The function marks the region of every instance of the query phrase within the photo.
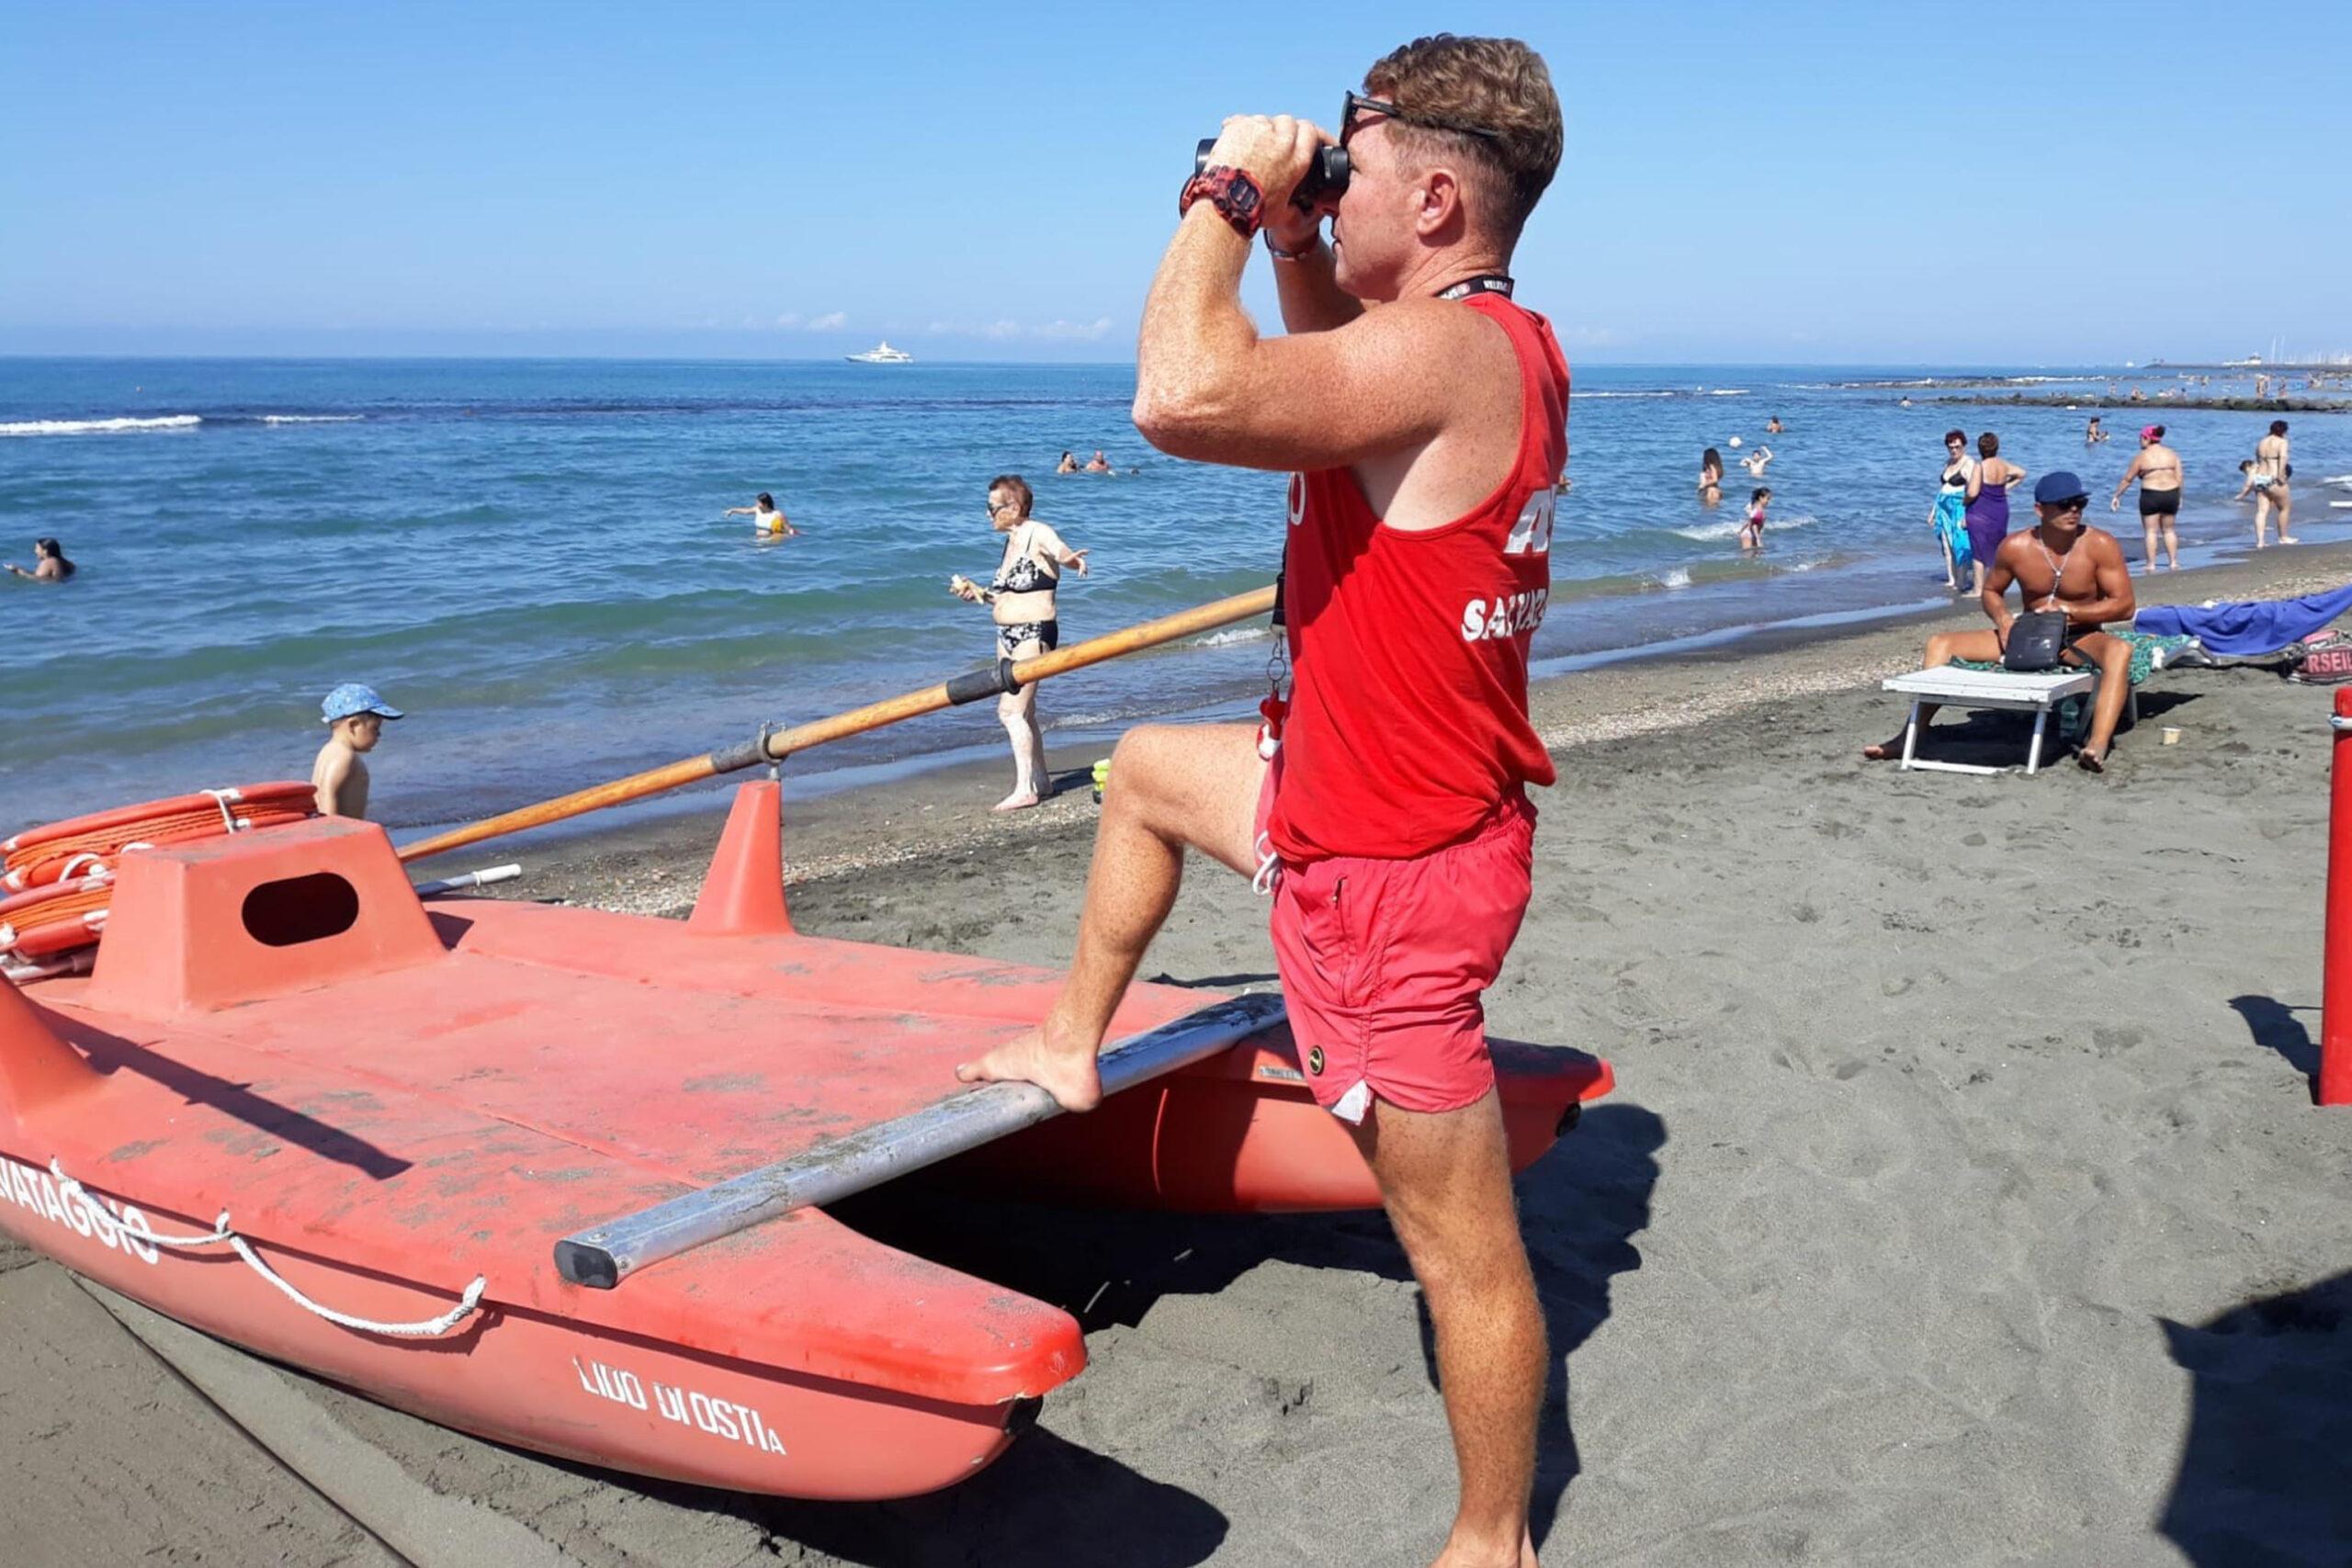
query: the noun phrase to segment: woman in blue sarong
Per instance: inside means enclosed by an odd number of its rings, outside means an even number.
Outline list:
[[[1962,587],[1962,575],[1968,570],[1973,558],[1966,524],[1967,493],[1975,465],[1968,454],[1965,433],[1955,430],[1946,434],[1947,461],[1939,475],[1939,489],[1928,519],[1943,552],[1947,573],[1947,588],[1956,591]]]

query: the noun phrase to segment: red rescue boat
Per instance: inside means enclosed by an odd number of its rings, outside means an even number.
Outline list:
[[[867,1500],[918,1494],[968,1477],[1003,1450],[1039,1399],[1083,1367],[1080,1328],[1062,1310],[872,1241],[812,1205],[807,1174],[905,1158],[944,1122],[1033,1089],[961,1090],[949,1069],[1038,1019],[1060,976],[988,961],[808,937],[793,931],[782,900],[775,784],[745,786],[692,921],[474,898],[420,899],[379,828],[329,818],[119,853],[93,971],[0,987],[0,1230],[179,1321],[439,1423],[524,1448],[618,1470],[750,1492]],[[1014,1193],[1207,1212],[1363,1208],[1377,1201],[1370,1176],[1340,1126],[1312,1103],[1271,998],[1216,1001],[1172,987],[1136,986],[1114,1033],[1190,1043],[1191,1063],[1117,1093],[1091,1116],[1043,1121],[966,1156],[957,1178]],[[1569,1050],[1498,1048],[1514,1167],[1528,1165],[1611,1079],[1606,1064]],[[700,1224],[731,1192],[734,1218],[716,1239],[682,1238],[678,1215]]]

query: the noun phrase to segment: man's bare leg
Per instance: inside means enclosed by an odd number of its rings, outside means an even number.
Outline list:
[[[2074,646],[2077,652],[2098,663],[2100,673],[2090,725],[2082,749],[2077,753],[2078,761],[2090,772],[2103,771],[2116,729],[2130,694],[2131,648],[2120,639],[2100,632],[2084,636]]]
[[[1416,1113],[1377,1101],[1354,1136],[1379,1181],[1385,1207],[1420,1284],[1435,1331],[1440,1385],[1455,1448],[1461,1483],[1457,1516],[1436,1568],[1532,1568],[1536,1562],[1528,1525],[1539,1413],[1546,1393],[1549,1362],[1544,1326],[1515,1208],[1498,1097],[1491,1092],[1470,1107],[1442,1113]]]
[[[1999,637],[1989,629],[1982,632],[1953,633],[1935,632],[1927,639],[1922,668],[1930,669],[1942,667],[1960,658],[1981,661],[1996,660],[2002,656]],[[1905,734],[1899,730],[1889,741],[1867,745],[1861,750],[1865,760],[1884,761],[1902,757]],[[1923,737],[1932,716],[1939,710],[1939,704],[1922,704],[1917,710],[1917,723]]]
[[[962,1082],[1012,1080],[1038,1083],[1068,1111],[1090,1111],[1102,1098],[1095,1057],[1110,1022],[1151,940],[1166,919],[1181,886],[1183,851],[1193,846],[1246,875],[1255,871],[1252,843],[1256,802],[1267,763],[1257,755],[1255,725],[1141,726],[1125,735],[1114,752],[1070,972],[1042,1026],[956,1069]]]

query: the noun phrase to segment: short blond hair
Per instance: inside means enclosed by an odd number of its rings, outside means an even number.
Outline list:
[[[1394,132],[1407,147],[1426,152],[1434,149],[1433,138],[1446,137],[1448,148],[1464,147],[1492,188],[1494,211],[1476,215],[1505,239],[1515,240],[1557,170],[1565,140],[1558,98],[1543,58],[1521,39],[1501,38],[1471,38],[1442,33],[1414,39],[1374,62],[1364,78],[1369,96],[1392,102],[1406,114],[1440,123],[1434,129],[1397,122]],[[1491,138],[1445,130],[1446,126],[1477,126],[1495,134]]]

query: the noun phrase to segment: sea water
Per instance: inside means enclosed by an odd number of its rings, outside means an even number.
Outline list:
[[[0,360],[0,558],[30,566],[33,536],[57,536],[81,571],[63,590],[0,579],[0,830],[130,799],[309,773],[322,694],[340,681],[367,681],[410,712],[374,757],[376,815],[399,828],[459,821],[943,679],[994,658],[988,614],[946,593],[951,573],[988,579],[1001,554],[982,505],[990,477],[1017,471],[1092,573],[1064,579],[1063,645],[1269,581],[1283,543],[1283,477],[1170,460],[1143,444],[1128,421],[1133,367],[647,362]],[[2194,559],[2250,536],[2249,513],[2229,502],[2267,414],[2110,410],[2111,444],[2084,447],[2085,409],[1938,405],[1939,396],[2104,391],[2109,373],[1946,372],[1915,367],[1610,367],[1579,370],[1571,416],[1572,465],[1552,548],[1555,589],[1536,649],[1547,662],[1770,623],[1946,600],[1928,517],[1946,427],[1999,431],[2005,454],[2033,471],[2075,468],[2138,565],[2137,513],[2104,508],[2141,418],[2163,419],[2188,469],[2181,535]],[[1261,622],[1061,679],[1041,694],[1049,741],[1098,740],[1148,715],[1245,710],[1261,684],[1269,645]],[[1002,745],[986,703],[810,753],[790,765],[809,789]],[[2333,415],[2293,415],[2302,536],[2342,536],[2352,491],[2352,425]],[[1763,444],[1775,453],[1766,549],[1743,557],[1734,538],[1754,482],[1736,460]],[[723,510],[771,491],[803,536],[768,544]],[[1722,504],[1705,508],[1693,484],[1706,446],[1727,462]],[[1100,448],[1118,473],[1055,475],[1057,457]],[[2139,372],[2151,396],[2176,378]]]

